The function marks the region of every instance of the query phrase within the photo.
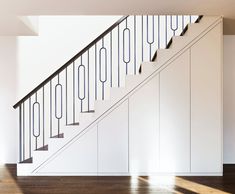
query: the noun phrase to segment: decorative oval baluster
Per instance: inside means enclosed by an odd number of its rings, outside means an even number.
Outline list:
[[[63,136],[63,134],[60,134],[60,119],[62,118],[63,114],[63,98],[62,85],[60,83],[60,74],[58,74],[58,80],[56,85],[55,86],[55,118],[57,119],[58,123],[57,136],[55,136],[53,137],[62,138]]]
[[[100,77],[99,75],[100,82],[106,82],[107,80],[107,49],[104,47],[102,47],[99,52],[99,67]]]
[[[129,63],[130,61],[130,29],[126,28],[125,28],[123,32],[123,59],[124,63]],[[128,52],[126,52],[127,50]],[[128,55],[126,54],[128,53]]]
[[[32,119],[33,123],[33,136],[37,138],[38,137],[40,136],[40,106],[39,102],[36,101],[33,105],[33,113],[32,117],[33,115],[33,121]]]
[[[149,23],[149,18],[150,16],[147,16],[147,43],[149,44],[153,44],[154,42],[154,16],[151,17],[153,19],[150,19],[151,20],[153,21],[151,22],[150,21]],[[151,28],[149,24],[150,23],[152,23]],[[150,30],[152,32],[150,37]]]
[[[152,24],[150,29],[149,20],[149,16],[147,16],[147,23],[146,21],[147,25],[147,42],[149,45],[149,59],[150,61],[152,57],[151,48],[151,47],[154,42],[154,16],[152,16],[152,22],[151,22]],[[150,35],[150,30],[152,33],[151,37]]]
[[[62,102],[63,104],[62,100],[63,96],[62,98],[62,86],[61,84],[57,84],[55,87],[55,116],[57,119],[61,119],[63,115],[63,107]]]
[[[170,20],[171,18],[170,22],[171,21],[170,25],[171,27],[172,32],[173,30],[173,34],[175,37],[175,33],[178,29],[178,16],[171,16]],[[175,17],[175,25],[173,25],[173,17]]]
[[[127,19],[126,21],[126,27],[123,31],[123,62],[126,63],[126,75],[128,72],[128,64],[130,61],[130,54],[131,56],[130,52],[131,42],[130,38],[131,40],[130,30],[127,26]]]
[[[78,97],[80,100],[84,100],[85,98],[86,93],[85,95],[86,88],[85,85],[85,77],[86,79],[85,72],[85,67],[84,65],[80,65],[78,68]],[[81,86],[83,83],[83,89]]]
[[[82,63],[82,57],[81,59],[81,65],[79,65],[78,70],[78,98],[80,99],[81,103],[81,113],[83,110],[83,100],[85,99],[86,95],[86,74],[85,67]]]
[[[102,46],[99,51],[99,79],[102,84],[102,98],[104,101],[104,85],[107,80],[107,50],[105,46],[104,48],[104,39],[102,39]]]

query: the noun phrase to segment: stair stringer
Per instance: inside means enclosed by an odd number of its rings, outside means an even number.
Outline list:
[[[180,43],[177,47],[166,50],[163,55],[158,55],[157,61],[151,62],[147,62],[143,63],[143,72],[141,75],[131,76],[127,76],[125,88],[111,88],[111,95],[109,100],[103,101],[99,101],[95,102],[95,109],[96,111],[93,116],[92,121],[83,124],[79,127],[80,129],[78,134],[75,129],[70,139],[64,138],[63,142],[59,143],[59,149],[51,151],[50,150],[45,154],[43,162],[39,164],[18,164],[19,168],[23,167],[24,170],[29,171],[26,173],[17,173],[20,175],[33,175],[38,176],[37,172],[53,158],[58,154],[59,154],[68,146],[72,144],[78,139],[76,138],[82,137],[86,132],[97,124],[101,120],[111,113],[115,109],[118,107],[126,100],[136,91],[151,80],[155,76],[171,63],[179,56],[192,46],[219,23],[221,22],[222,18],[220,17],[204,17],[201,21],[205,20],[208,22],[196,24],[192,24],[198,26],[198,34],[194,31],[190,37],[190,32],[187,32],[187,37],[188,41],[180,42],[180,38],[172,42],[175,44]],[[148,68],[145,72],[145,66],[148,66]],[[117,92],[113,92],[114,89]],[[28,167],[31,165],[30,169]]]

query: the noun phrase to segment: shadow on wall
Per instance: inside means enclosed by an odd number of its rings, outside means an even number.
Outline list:
[[[224,18],[223,24],[224,22],[223,27],[224,35],[235,35],[235,19]]]
[[[17,116],[15,111],[12,106],[16,100],[17,86],[17,37],[0,36],[0,163],[17,163],[17,147],[18,139]]]

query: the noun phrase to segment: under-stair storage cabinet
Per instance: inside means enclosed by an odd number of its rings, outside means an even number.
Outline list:
[[[133,66],[129,63],[123,64],[116,60],[116,64],[120,65],[120,71],[113,66],[112,70],[108,68],[105,72],[107,81],[118,78],[117,83],[111,81],[111,85],[100,80],[102,87],[102,96],[95,97],[96,91],[95,89],[93,99],[89,97],[90,90],[101,76],[101,71],[95,69],[94,80],[88,83],[86,92],[84,88],[84,98],[77,99],[77,104],[72,100],[74,108],[69,111],[73,119],[72,124],[65,122],[63,126],[60,117],[55,117],[50,124],[46,122],[48,129],[45,134],[53,129],[58,131],[58,135],[45,138],[48,149],[38,150],[31,150],[31,140],[24,137],[31,129],[31,123],[26,125],[26,117],[31,121],[30,110],[34,111],[35,105],[39,106],[40,96],[42,102],[40,106],[44,107],[44,94],[37,97],[37,91],[31,107],[31,97],[27,103],[23,102],[19,108],[20,128],[22,136],[20,146],[20,158],[23,162],[17,164],[17,175],[33,175],[37,176],[48,175],[94,175],[102,176],[109,175],[114,176],[119,175],[138,176],[162,174],[186,175],[222,175],[223,171],[222,148],[223,131],[222,82],[222,60],[223,46],[222,17],[205,16],[198,22],[188,25],[182,36],[173,36],[166,49],[158,49],[153,60],[149,59],[146,63],[144,59],[135,63],[141,65],[141,72],[138,66]],[[64,79],[58,75],[55,81],[51,82],[45,89],[49,89],[57,83],[56,88],[64,86],[58,82]],[[119,52],[112,52],[118,58],[120,53],[125,53],[120,45]],[[74,62],[69,71],[74,72],[75,65],[80,63],[80,58],[78,63]],[[120,30],[129,23],[124,17],[125,25],[120,25]],[[107,47],[103,47],[97,56],[101,56],[101,52],[106,51]],[[136,72],[129,72],[131,67],[136,67]],[[111,70],[114,76],[110,78],[107,73]],[[80,87],[71,93],[74,100],[76,92]],[[92,110],[89,104],[90,100],[95,105]],[[104,65],[110,60],[107,54]],[[151,52],[151,43],[146,51]],[[89,65],[78,65],[84,69]],[[121,34],[128,33],[127,27]],[[136,53],[137,59],[143,56]],[[76,114],[80,118],[76,123]],[[47,107],[52,110],[55,105]],[[67,96],[63,99],[66,105]],[[137,42],[137,47],[142,48],[138,46],[142,41]],[[85,94],[89,96],[85,102]],[[115,33],[113,33],[113,42],[115,39]],[[80,111],[76,108],[79,103]],[[32,138],[37,141],[35,134]],[[27,153],[28,147],[32,152]],[[136,56],[129,53],[129,57]],[[121,73],[122,77],[115,77]],[[118,44],[124,40],[122,37]],[[23,113],[28,109],[28,114]],[[147,57],[145,49],[143,53]],[[50,117],[50,111],[46,111]],[[59,136],[63,131],[63,137]],[[76,84],[72,84],[74,89]],[[108,43],[103,42],[104,46]]]

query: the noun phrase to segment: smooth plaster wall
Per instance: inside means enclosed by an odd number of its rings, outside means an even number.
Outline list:
[[[86,46],[99,35],[122,16],[50,16],[41,16],[39,19],[39,36],[23,37],[18,37],[18,63],[19,69],[18,73],[19,77],[18,88],[18,99],[19,99],[28,93],[65,63]]]
[[[17,113],[12,107],[16,100],[16,96],[17,74],[17,67],[16,63],[17,59],[17,42],[16,37],[0,37],[0,163],[15,163],[17,160],[17,150],[18,138],[17,117]]]
[[[224,163],[230,163],[234,164],[235,162],[235,57],[234,53],[235,49],[235,36],[233,35],[227,35],[229,36],[224,36],[224,82],[223,87],[224,99],[223,103],[224,103],[224,153]]]

